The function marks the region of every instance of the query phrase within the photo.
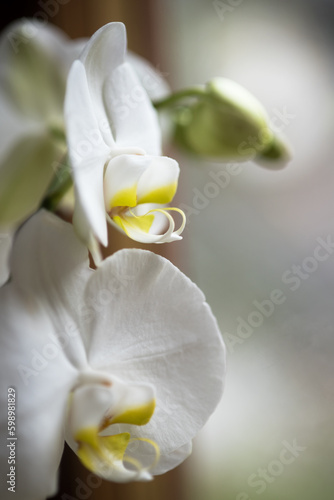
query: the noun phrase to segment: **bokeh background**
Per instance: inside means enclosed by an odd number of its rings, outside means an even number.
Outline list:
[[[228,350],[228,369],[225,394],[219,407],[195,442],[193,455],[181,467],[147,485],[114,486],[105,483],[89,493],[91,499],[253,500],[259,498],[267,500],[334,500],[334,442],[333,431],[334,409],[334,248],[334,171],[333,167],[334,81],[334,3],[330,0],[158,0],[154,1],[114,0],[54,0],[54,15],[47,14],[47,21],[58,25],[72,37],[88,36],[105,23],[114,20],[126,22],[130,49],[148,58],[165,76],[173,89],[205,82],[216,76],[228,77],[242,84],[264,103],[273,124],[285,134],[293,152],[293,159],[283,170],[272,171],[249,162],[242,164],[238,175],[230,175],[231,164],[215,164],[190,158],[171,145],[165,151],[179,161],[181,173],[178,201],[189,214],[183,241],[165,250],[167,256],[180,267],[202,288],[219,322]],[[66,454],[62,467],[60,498],[77,498],[75,478],[88,479],[73,454]],[[1,22],[4,27],[13,18],[46,12],[47,1],[10,4]],[[114,238],[114,248],[128,245],[128,241]],[[225,185],[212,184],[217,175],[225,179]],[[280,303],[273,303],[272,298],[280,298]]]

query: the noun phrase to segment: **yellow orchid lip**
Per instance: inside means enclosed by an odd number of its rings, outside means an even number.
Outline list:
[[[163,243],[177,240],[184,227],[184,223],[181,224],[182,229],[174,231],[175,223],[167,211],[176,210],[172,208],[163,209],[172,201],[177,190],[178,182],[179,168],[176,162],[166,157],[154,157],[143,154],[139,155],[133,154],[120,154],[109,161],[104,173],[104,203],[106,211],[107,221],[132,239],[142,243]],[[157,213],[164,214],[164,219]],[[182,214],[183,222],[185,222],[184,214]],[[134,157],[140,158],[139,162]]]
[[[119,423],[126,424],[131,424],[140,426],[145,425],[149,422],[155,410],[156,402],[154,398],[153,400],[144,405],[136,406],[128,408],[125,411],[118,415],[110,417],[105,417],[101,425],[100,430],[101,431],[113,424]]]
[[[167,211],[179,211],[178,209],[172,208],[167,208],[165,212],[161,207],[154,210],[150,210],[146,213],[139,216],[134,213],[131,209],[146,204],[154,204],[160,207],[170,202],[173,198],[177,189],[177,182],[157,188],[143,195],[138,202],[137,187],[135,184],[132,188],[124,189],[116,193],[109,204],[110,208],[108,212],[108,215],[112,221],[131,238],[135,232],[140,233],[148,234],[154,222],[155,217],[154,212],[159,212],[164,214],[169,222],[169,228],[173,227],[172,231],[168,231],[168,235],[172,233],[174,228],[174,223],[167,214]],[[179,235],[185,226],[183,224],[182,230],[178,232]]]
[[[126,206],[115,206],[112,208],[107,212],[110,217],[113,218],[119,216],[121,216],[131,208],[133,208],[134,207]]]
[[[110,200],[106,200],[106,204],[109,208],[108,213],[112,212],[114,209],[118,209],[122,207],[132,208],[139,205],[150,203],[164,205],[170,203],[174,197],[177,189],[177,182],[173,182],[173,183],[161,186],[154,189],[140,196],[137,191],[138,186],[135,184],[131,187],[117,191]]]
[[[130,432],[123,432],[118,434],[107,436],[99,436],[96,431],[96,428],[93,427],[80,430],[76,436],[78,444],[78,449],[77,454],[83,464],[90,470],[100,476],[120,482],[125,482],[129,480],[150,480],[152,477],[149,471],[158,463],[160,456],[160,451],[158,446],[154,441],[147,438],[131,438]],[[154,453],[154,457],[149,465],[144,466],[138,458],[126,453],[129,446],[134,443],[146,443],[153,448]],[[126,468],[125,464],[129,465]]]
[[[149,423],[155,411],[156,403],[154,387],[146,384],[126,383],[116,378],[112,378],[102,372],[83,371],[69,396],[68,405],[68,441],[77,454],[82,463],[90,470],[103,478],[118,482],[127,482],[135,480],[148,480],[152,479],[150,472],[159,459],[160,452],[159,446],[139,429]]]
[[[131,238],[142,243],[163,243],[183,239],[180,235],[184,229],[186,221],[186,216],[182,210],[174,207],[162,207],[158,206],[148,210],[147,212],[142,215],[138,215],[130,208],[118,211],[114,213],[113,218],[107,213],[107,218],[110,224],[123,231]],[[156,233],[149,233],[152,227],[155,219],[155,214],[161,213],[166,219],[168,229],[164,232]],[[169,212],[176,212],[180,214],[182,218],[182,221],[179,228],[175,231],[175,223],[173,218]]]
[[[130,407],[118,415],[104,417],[98,426],[85,427],[78,430],[74,437],[78,445],[77,453],[82,463],[93,472],[103,477],[115,479],[121,482],[130,479],[129,474],[138,479],[152,479],[148,471],[158,462],[160,453],[158,445],[154,441],[147,438],[132,438],[130,432],[122,432],[117,434],[107,435],[101,435],[101,432],[115,424],[129,424],[139,426],[145,425],[150,421],[155,409],[155,398],[146,404]],[[129,444],[136,442],[146,443],[153,448],[155,457],[150,466],[144,466],[138,458],[133,456],[127,452]],[[128,463],[128,467],[124,466]]]
[[[107,202],[107,206],[109,206],[109,212],[115,208],[122,207],[133,207],[137,205],[137,186],[133,186],[132,188],[123,189],[118,191],[113,197],[112,199]]]
[[[100,437],[98,433],[98,429],[94,427],[88,427],[90,428],[81,429],[75,437],[78,444],[78,448],[77,453],[82,463],[90,470],[95,473],[102,475],[103,469],[118,467],[122,464],[126,449],[130,440],[130,433],[121,433],[116,435]]]
[[[124,211],[119,215],[113,216],[113,220],[130,238],[131,229],[138,232],[148,234],[151,228],[154,221],[154,215],[150,214],[146,214],[141,216],[137,216],[130,211],[128,217]]]

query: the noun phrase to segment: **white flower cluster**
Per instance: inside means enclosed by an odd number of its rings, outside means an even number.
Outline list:
[[[151,100],[166,94],[166,85],[145,61],[127,53],[125,26],[120,23],[110,23],[98,30],[90,40],[71,41],[54,28],[24,19],[9,27],[0,38],[0,95],[2,110],[0,121],[0,369],[0,430],[2,438],[8,437],[7,399],[9,386],[15,392],[17,400],[13,443],[18,443],[9,467],[7,447],[0,447],[0,469],[3,479],[8,474],[8,484],[1,481],[1,499],[10,498],[14,490],[18,500],[41,500],[57,491],[57,473],[65,440],[87,468],[103,478],[118,482],[145,481],[178,465],[190,454],[192,440],[214,410],[222,394],[225,371],[225,350],[216,321],[200,289],[167,260],[151,252],[137,249],[121,250],[102,261],[99,244],[107,246],[107,221],[136,241],[147,243],[171,242],[180,239],[186,221],[181,210],[167,207],[176,193],[179,171],[177,161],[161,155],[159,122]],[[73,227],[51,212],[72,182],[74,189]],[[181,213],[182,224],[176,229],[171,213]],[[98,269],[90,269],[87,249],[91,252]]]

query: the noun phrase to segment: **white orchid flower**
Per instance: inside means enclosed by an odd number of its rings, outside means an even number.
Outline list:
[[[173,198],[176,191],[179,172],[178,164],[170,158],[161,156],[160,144],[161,140],[157,115],[135,71],[126,59],[126,33],[123,23],[110,23],[98,30],[87,44],[79,59],[72,66],[68,79],[65,102],[65,114],[68,144],[76,193],[76,203],[74,221],[78,234],[86,243],[97,260],[97,241],[107,246],[107,220],[134,240],[146,243],[170,242],[179,239],[184,227],[185,219],[183,212],[174,208],[164,208]],[[175,231],[175,222],[169,211],[178,211],[182,217],[182,225]],[[143,75],[141,68],[137,66],[137,72]]]
[[[9,25],[0,38],[0,102],[1,106],[0,125],[0,227],[5,226],[15,227],[34,212],[38,207],[56,170],[57,162],[61,162],[66,150],[66,142],[64,134],[63,108],[66,80],[70,66],[84,46],[84,40],[71,41],[54,26],[27,19],[23,19]]]
[[[89,269],[86,249],[75,237],[72,226],[43,210],[32,217],[19,231],[14,243],[11,262],[12,280],[0,289],[0,348],[1,356],[0,399],[2,411],[0,421],[1,434],[13,447],[17,471],[16,500],[41,500],[56,491],[57,473],[65,438],[84,464],[101,477],[120,482],[147,480],[176,466],[189,455],[193,438],[214,410],[221,396],[225,369],[225,351],[216,321],[200,290],[166,259],[144,250],[122,250],[107,258],[96,271]],[[14,436],[8,433],[7,396],[9,388],[13,388],[17,399]],[[9,448],[2,446],[0,452],[2,478],[9,472],[8,458]],[[1,482],[1,499],[12,498],[9,486]]]

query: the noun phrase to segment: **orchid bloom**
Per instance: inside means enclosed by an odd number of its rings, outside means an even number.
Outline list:
[[[11,281],[0,289],[0,307],[1,321],[0,347],[2,355],[0,385],[1,416],[0,420],[1,436],[8,436],[7,399],[9,388],[16,393],[16,460],[19,478],[16,484],[16,500],[41,500],[55,492],[57,485],[57,471],[65,439],[87,468],[104,478],[118,482],[145,481],[174,467],[183,461],[191,452],[191,441],[213,411],[221,397],[225,367],[225,350],[216,321],[200,290],[166,259],[144,250],[121,250],[105,260],[96,271],[89,268],[86,248],[75,236],[72,226],[46,211],[40,211],[25,223],[15,238],[11,261]],[[8,448],[3,445],[0,449],[1,470],[4,478],[8,468]],[[11,498],[6,483],[1,483],[1,499]]]
[[[177,188],[179,165],[172,159],[161,156],[160,144],[161,140],[157,115],[134,69],[127,60],[125,26],[121,23],[110,23],[98,30],[86,45],[79,59],[74,62],[69,74],[65,100],[65,115],[69,154],[72,166],[76,198],[74,222],[78,235],[88,246],[94,257],[98,259],[97,241],[107,246],[107,220],[134,240],[146,243],[159,243],[177,240],[184,228],[185,216],[180,209],[165,207],[173,198]],[[169,211],[178,212],[182,215],[182,225],[175,231],[175,222]]]
[[[55,27],[29,19],[23,19],[9,25],[0,38],[0,100],[1,104],[0,127],[0,232],[3,226],[14,228],[38,208],[55,173],[55,164],[61,162],[66,150],[66,143],[64,133],[63,107],[67,75],[71,64],[81,51],[84,45],[84,40],[71,41]]]

